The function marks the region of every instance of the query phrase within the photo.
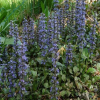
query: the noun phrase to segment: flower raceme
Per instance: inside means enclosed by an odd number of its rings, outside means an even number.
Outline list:
[[[58,56],[59,56],[59,53],[57,53],[58,48],[57,45],[57,41],[53,41],[53,47],[55,47],[51,50],[53,50],[52,53],[52,65],[53,65],[51,69],[52,74],[52,78],[51,81],[52,85],[50,89],[50,91],[52,95],[51,94],[51,99],[53,99],[58,100],[57,95],[58,95],[58,91],[59,81],[58,82],[57,77],[59,73],[59,69],[58,69],[56,64]]]
[[[79,48],[83,49],[85,40],[85,36],[84,38],[85,34],[85,0],[76,0],[76,13],[75,17],[76,15],[75,20],[76,26],[75,24],[77,38],[77,44],[79,47]],[[81,16],[81,17],[80,18],[80,16]]]
[[[41,56],[44,57],[47,55],[48,47],[47,42],[48,44],[48,39],[47,35],[48,37],[46,26],[46,19],[45,14],[42,13],[39,19],[38,33],[39,35],[39,44],[41,51]],[[47,62],[44,60],[43,59],[42,64],[45,64]]]
[[[24,35],[19,37],[18,26],[17,24],[13,25],[13,23],[11,23],[11,27],[14,27],[10,29],[14,29],[13,30],[13,33],[12,30],[9,31],[11,31],[10,33],[11,37],[12,35],[14,39],[13,52],[12,50],[13,54],[11,57],[9,63],[8,61],[8,66],[9,70],[7,75],[8,79],[9,85],[8,84],[9,92],[8,97],[11,98],[9,97],[14,97],[15,94],[16,96],[19,92],[21,100],[24,100],[24,93],[28,92],[26,90],[26,84],[27,84],[26,80],[27,82],[26,78],[28,66],[27,63],[28,60],[26,56],[27,47],[27,43],[26,36],[25,34],[21,34]],[[20,37],[23,37],[20,45],[18,42]],[[17,89],[19,88],[19,91],[16,95],[16,91],[15,93],[14,89]]]
[[[54,0],[54,11],[57,11],[58,9],[58,7],[59,3],[58,5],[59,1],[58,0]]]
[[[95,30],[96,26],[96,19],[94,15],[94,22],[90,32],[89,35],[90,39],[89,37],[90,49],[90,54],[92,55],[94,51],[94,50],[96,47],[96,38],[97,40],[96,35],[96,28]]]
[[[59,69],[57,67],[57,60],[59,59],[57,59],[59,55],[59,53],[57,53],[58,49],[58,37],[59,33],[58,28],[58,23],[57,19],[58,15],[55,11],[55,13],[53,17],[53,25],[52,23],[53,27],[52,30],[53,28],[51,40],[52,40],[52,46],[50,50],[52,54],[52,66],[51,70],[52,74],[51,85],[52,85],[50,89],[51,95],[52,93],[51,98],[53,100],[58,100],[58,92],[59,88],[58,90],[59,82],[57,78],[57,77],[59,73]]]
[[[72,44],[71,46],[70,42],[66,48],[66,66],[72,66],[73,60],[72,62],[73,57],[72,50]]]

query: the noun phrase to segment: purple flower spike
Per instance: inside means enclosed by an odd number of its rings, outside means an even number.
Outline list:
[[[41,55],[42,57],[46,57],[48,50],[48,39],[47,35],[48,37],[46,26],[46,18],[44,14],[42,13],[39,20],[38,32],[39,36],[39,44],[41,51]],[[45,60],[44,61],[43,59],[42,64],[45,64]]]
[[[58,9],[59,1],[58,0],[54,0],[54,11],[57,11]]]
[[[76,30],[76,34],[78,38],[77,39],[77,44],[81,50],[82,49],[84,48],[85,40],[85,36],[84,38],[85,34],[85,0],[76,0],[76,20],[75,18],[76,25],[75,26]],[[80,16],[81,16],[81,17],[80,18]]]
[[[66,66],[72,66],[73,61],[72,63],[73,56],[72,51],[72,45],[69,43],[66,49]]]
[[[96,38],[97,40],[96,35],[96,20],[94,16],[94,22],[90,32],[89,35],[90,39],[89,37],[90,49],[90,54],[92,55],[96,47]]]
[[[53,17],[53,23],[54,21],[53,27],[53,33],[51,39],[52,37],[51,41],[52,39],[52,46],[50,50],[52,54],[52,68],[51,69],[52,73],[52,77],[51,81],[52,87],[51,85],[50,91],[52,95],[51,94],[51,99],[57,100],[58,94],[58,92],[59,88],[58,90],[59,83],[57,79],[57,77],[59,73],[59,69],[57,67],[57,60],[59,59],[57,59],[59,55],[58,51],[57,53],[58,49],[58,37],[59,33],[58,28],[57,15],[56,11]]]

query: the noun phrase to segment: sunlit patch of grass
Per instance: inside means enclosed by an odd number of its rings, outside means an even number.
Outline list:
[[[4,34],[6,33],[2,31],[6,29],[4,28],[9,24],[10,20],[13,20],[17,22],[17,24],[19,24],[20,25],[24,17],[30,13],[30,8],[29,10],[30,4],[29,6],[29,1],[34,1],[32,0],[0,0],[0,31],[3,35]],[[26,13],[27,8],[28,10]]]
[[[4,7],[9,5],[11,7],[13,3],[18,4],[18,3],[24,1],[22,0],[1,0],[0,3],[1,3],[1,7]]]

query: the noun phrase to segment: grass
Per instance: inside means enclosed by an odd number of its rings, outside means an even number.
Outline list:
[[[10,19],[11,20],[15,21],[20,27],[22,21],[24,17],[26,17],[30,16],[31,17],[33,11],[32,6],[33,0],[12,0],[14,1],[10,0],[1,0],[0,5],[0,33],[4,34],[8,34],[4,31],[6,29],[7,31],[7,27],[9,26]]]

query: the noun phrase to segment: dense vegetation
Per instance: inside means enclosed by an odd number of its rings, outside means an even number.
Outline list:
[[[95,100],[100,97],[100,59],[99,61],[100,53],[100,49],[99,18],[100,14],[99,13],[99,9],[100,1],[96,1],[89,4],[84,0],[65,0],[63,3],[63,0],[16,0],[12,2],[6,3],[2,0],[0,3],[0,62],[0,100],[71,100],[69,99],[76,100]]]

